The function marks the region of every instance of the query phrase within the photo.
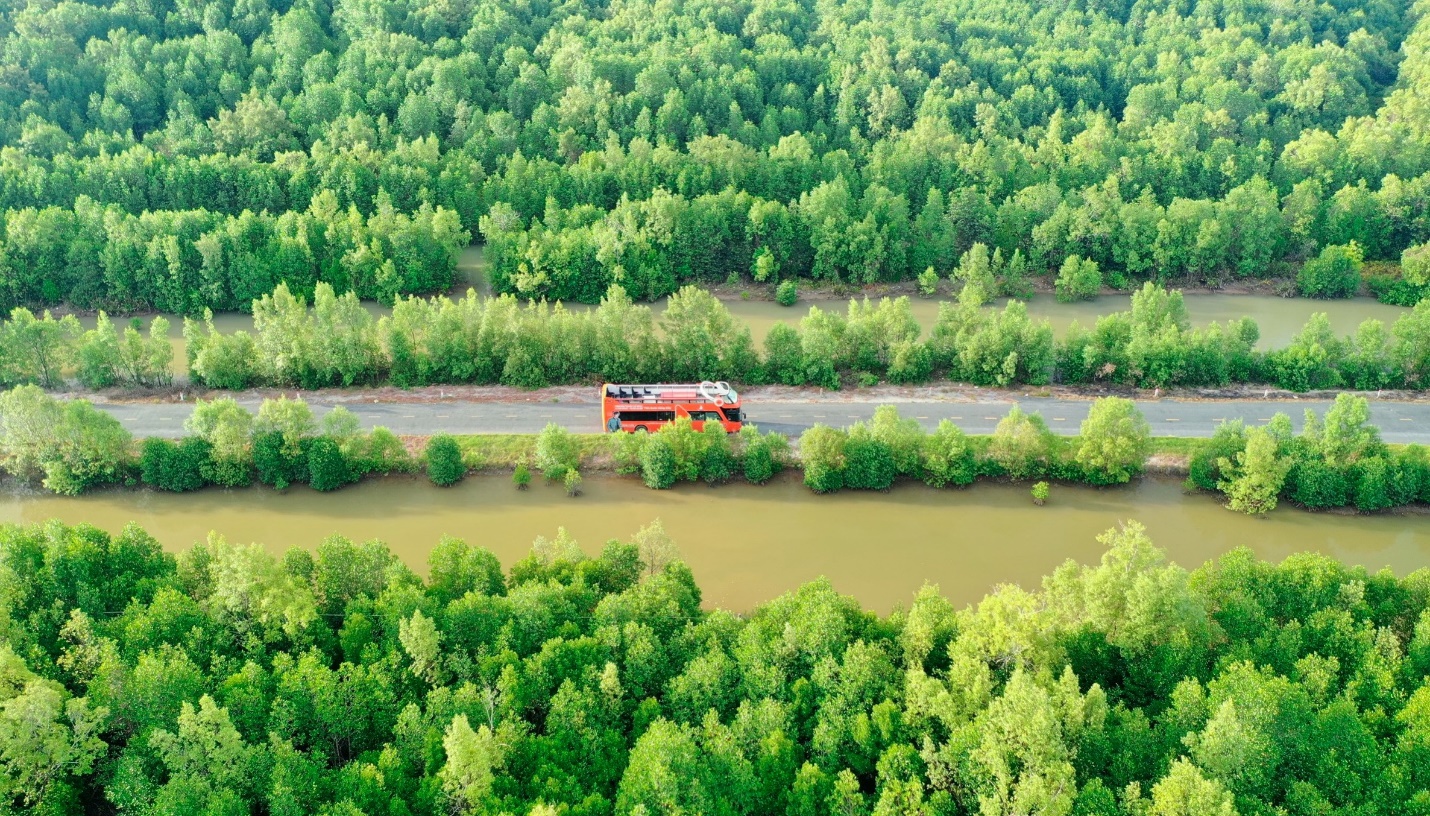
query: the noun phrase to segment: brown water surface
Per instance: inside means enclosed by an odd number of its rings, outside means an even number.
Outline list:
[[[277,553],[291,546],[314,547],[329,534],[386,541],[410,566],[424,573],[428,551],[444,533],[490,548],[508,566],[526,554],[537,535],[554,536],[560,524],[593,555],[610,538],[624,538],[659,516],[703,588],[706,605],[746,610],[824,574],[839,590],[882,612],[908,603],[923,582],[934,582],[959,605],[975,601],[1001,582],[1030,586],[1066,559],[1095,563],[1103,550],[1094,537],[1125,520],[1138,519],[1172,559],[1190,569],[1237,546],[1249,546],[1262,558],[1278,560],[1294,552],[1313,550],[1374,571],[1387,566],[1400,576],[1430,565],[1430,516],[1331,516],[1282,508],[1262,521],[1226,511],[1210,496],[1184,494],[1176,482],[1149,479],[1130,487],[1110,490],[1056,486],[1048,506],[1032,507],[1025,486],[983,485],[955,492],[908,485],[886,492],[817,496],[788,476],[764,487],[683,485],[670,491],[650,491],[633,479],[590,477],[580,498],[568,499],[561,488],[539,484],[519,493],[504,476],[478,476],[450,489],[437,489],[418,479],[394,478],[368,482],[327,495],[296,487],[283,494],[266,489],[208,490],[189,495],[115,491],[75,498],[9,492],[0,495],[0,521],[30,523],[56,517],[68,523],[88,522],[113,532],[134,519],[171,550],[181,550],[215,530],[236,542],[260,542]]]

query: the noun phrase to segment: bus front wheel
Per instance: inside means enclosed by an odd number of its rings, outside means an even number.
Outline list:
[[[648,432],[647,427],[642,425],[638,425],[634,428],[634,432],[637,433],[643,434]]]

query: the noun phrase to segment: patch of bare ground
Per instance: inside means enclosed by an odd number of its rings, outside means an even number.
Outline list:
[[[1178,454],[1156,454],[1149,458],[1145,466],[1145,471],[1148,475],[1157,476],[1165,476],[1186,477],[1189,472],[1189,461],[1190,457]]]

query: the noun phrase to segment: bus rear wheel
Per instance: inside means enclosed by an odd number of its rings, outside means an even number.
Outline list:
[[[647,426],[642,425],[637,425],[634,429],[634,433],[643,434],[648,432]]]

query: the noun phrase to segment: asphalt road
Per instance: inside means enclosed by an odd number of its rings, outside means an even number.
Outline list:
[[[464,433],[536,433],[551,421],[577,432],[601,432],[600,406],[592,402],[578,403],[541,402],[507,403],[449,401],[430,403],[342,403],[359,415],[364,427],[383,426],[400,435],[426,435],[439,432]],[[1173,401],[1165,400],[1137,402],[1156,436],[1208,437],[1222,421],[1239,418],[1251,425],[1264,425],[1277,411],[1288,414],[1299,431],[1306,408],[1323,414],[1330,402],[1306,400]],[[746,402],[746,416],[763,430],[781,432],[794,437],[816,423],[842,427],[871,417],[879,402]],[[903,417],[913,417],[929,430],[947,418],[970,434],[990,434],[1014,402],[925,401],[895,403]],[[181,403],[154,404],[102,404],[97,406],[117,417],[135,436],[177,437],[183,435],[183,425],[193,406]],[[1430,443],[1430,403],[1372,402],[1371,417],[1387,443]],[[1039,411],[1054,431],[1066,435],[1076,434],[1091,404],[1087,401],[1026,397],[1017,401],[1026,412]],[[309,403],[320,417],[331,408],[318,397]],[[256,412],[257,402],[246,405]]]

